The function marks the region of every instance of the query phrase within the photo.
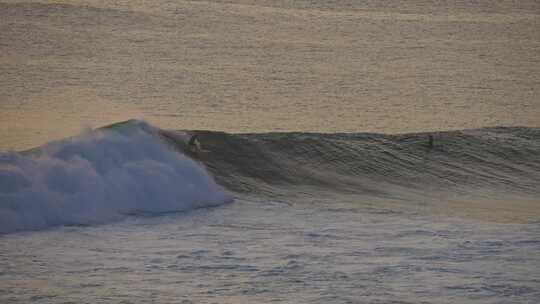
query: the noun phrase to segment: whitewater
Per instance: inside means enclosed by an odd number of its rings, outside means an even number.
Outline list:
[[[160,129],[136,119],[84,132],[80,135],[21,152],[3,152],[0,156],[0,278],[0,298],[3,303],[88,303],[92,302],[139,303],[237,303],[241,302],[348,303],[416,303],[420,302],[533,303],[539,296],[540,213],[537,200],[540,187],[540,130],[532,128],[494,128],[434,133],[434,146],[429,146],[426,133],[391,135],[364,133],[269,133],[231,134],[220,132]],[[187,141],[196,133],[205,151],[199,154],[188,147]]]
[[[38,149],[21,153],[0,153],[0,233],[22,230],[37,229],[58,225],[86,225],[105,222],[132,213],[179,211],[220,204],[232,200],[196,162],[182,154],[176,153],[162,145],[152,127],[142,122],[134,122],[130,125],[92,132],[60,142],[52,143]]]

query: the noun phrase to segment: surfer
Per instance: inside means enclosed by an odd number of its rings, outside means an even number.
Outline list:
[[[434,140],[433,135],[429,134],[428,139],[428,146],[429,148],[433,148],[434,144]]]
[[[193,152],[197,152],[201,150],[200,144],[198,140],[198,136],[195,134],[193,135],[192,135],[188,143],[188,145],[191,151]]]

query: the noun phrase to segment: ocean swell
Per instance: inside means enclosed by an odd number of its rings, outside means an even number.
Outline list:
[[[488,128],[472,130],[392,135],[363,133],[330,134],[293,132],[288,133],[229,134],[220,132],[201,131],[197,132],[202,145],[210,151],[200,157],[219,183],[234,191],[261,194],[286,194],[312,192],[316,195],[321,192],[354,193],[401,197],[405,192],[426,195],[444,192],[455,194],[489,192],[513,193],[537,196],[540,191],[540,129],[516,127],[512,128]],[[434,139],[431,145],[429,141],[430,134]]]
[[[157,129],[141,121],[131,120],[88,132],[79,136],[53,143],[25,152],[0,153],[0,233],[38,229],[60,225],[86,225],[112,221],[123,217],[127,214],[172,212],[217,205],[232,201],[232,197],[224,188],[240,196],[284,199],[290,201],[300,197],[308,199],[326,197],[339,198],[343,195],[359,195],[394,200],[424,202],[438,201],[445,197],[449,202],[464,197],[469,201],[503,201],[507,202],[536,201],[540,192],[540,128],[489,128],[473,130],[393,135],[361,133],[351,134],[285,133],[231,134],[212,131],[178,131]],[[193,151],[186,146],[192,134],[197,135],[202,147],[201,151]],[[429,143],[429,135],[433,136],[433,143]]]

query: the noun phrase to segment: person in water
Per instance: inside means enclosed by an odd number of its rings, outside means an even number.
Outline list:
[[[433,135],[430,134],[428,137],[428,146],[429,148],[433,148],[434,144],[434,140]]]
[[[201,150],[200,143],[199,143],[197,134],[193,134],[188,142],[188,145],[191,151],[196,152]]]

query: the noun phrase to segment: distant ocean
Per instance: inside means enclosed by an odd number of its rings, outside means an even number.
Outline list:
[[[143,119],[158,127],[169,129],[200,129],[231,132],[255,133],[277,131],[409,133],[507,126],[540,127],[540,39],[538,35],[540,8],[538,1],[462,1],[453,3],[438,1],[359,1],[352,0],[278,1],[235,0],[229,1],[168,1],[46,0],[40,1],[0,1],[0,149],[26,149],[77,134],[84,128],[93,128],[134,118]]]
[[[0,9],[0,303],[535,303],[540,296],[540,48],[540,5],[537,1],[456,3],[415,1],[73,1],[1,2]],[[202,148],[194,149],[187,144],[194,135]]]

